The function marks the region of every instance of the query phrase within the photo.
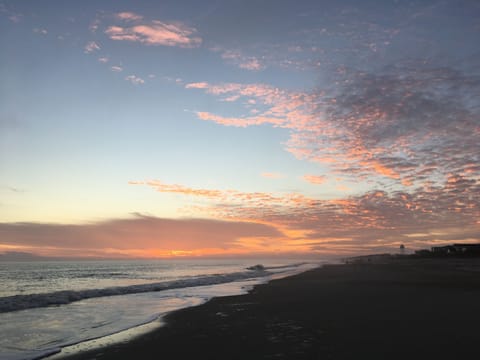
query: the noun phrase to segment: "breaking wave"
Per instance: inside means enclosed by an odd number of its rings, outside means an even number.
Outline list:
[[[39,294],[17,295],[0,298],[0,313],[43,307],[68,304],[73,302],[92,298],[161,291],[165,290],[185,288],[198,286],[222,284],[237,281],[269,276],[279,273],[279,270],[288,271],[296,268],[304,264],[292,264],[292,265],[276,267],[263,267],[247,271],[187,278],[183,279],[163,282],[134,285],[96,289],[80,290],[66,290]]]

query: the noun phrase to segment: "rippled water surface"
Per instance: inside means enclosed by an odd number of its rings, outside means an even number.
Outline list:
[[[63,262],[10,262],[0,263],[0,332],[0,359],[5,360],[31,359],[58,352],[62,347],[109,335],[153,321],[171,311],[200,304],[213,297],[245,293],[254,285],[279,277],[288,276],[318,265],[284,260],[262,260],[263,268],[247,269],[259,261],[234,261],[202,260],[198,261],[105,261]]]

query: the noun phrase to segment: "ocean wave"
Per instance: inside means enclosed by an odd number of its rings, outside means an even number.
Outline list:
[[[284,270],[295,268],[301,267],[301,266],[309,264],[310,263],[305,262],[301,262],[299,263],[290,264],[275,266],[269,266],[264,268],[267,270],[277,270],[286,269]]]
[[[86,299],[101,297],[160,291],[198,286],[219,284],[261,277],[265,277],[275,274],[275,271],[270,271],[266,268],[257,270],[224,274],[220,274],[182,279],[164,282],[125,286],[83,290],[78,291],[72,290],[59,291],[48,293],[21,295],[17,295],[0,298],[0,313],[16,311],[27,309],[67,304]],[[293,265],[290,265],[284,269],[291,269]]]
[[[97,272],[93,272],[91,273],[84,273],[73,276],[76,278],[103,278],[122,277],[127,277],[131,276],[131,274],[122,272],[109,272],[105,273]]]

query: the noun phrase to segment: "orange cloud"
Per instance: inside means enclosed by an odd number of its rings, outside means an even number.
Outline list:
[[[157,180],[150,180],[143,183],[154,188],[159,192],[170,193],[178,193],[186,195],[207,197],[208,198],[217,198],[226,196],[226,192],[218,190],[199,189],[195,189],[187,187],[182,185],[174,184],[166,184]],[[140,182],[129,182],[129,184],[143,184]]]
[[[177,184],[166,184],[157,180],[132,181],[128,184],[148,186],[161,193],[173,193],[207,200],[198,208],[219,220],[199,219],[163,219],[150,216],[137,215],[129,219],[116,219],[96,223],[75,225],[21,223],[0,223],[0,251],[28,251],[43,255],[104,257],[135,256],[191,256],[272,253],[302,253],[343,254],[365,251],[390,251],[401,242],[413,248],[423,247],[434,241],[465,240],[479,239],[480,229],[478,222],[480,216],[479,205],[480,182],[452,173],[440,188],[433,186],[413,189],[409,193],[400,191],[392,192],[377,190],[358,195],[332,200],[315,199],[298,193],[273,193],[194,188]],[[410,234],[428,234],[421,238],[414,238]]]
[[[322,184],[326,182],[327,178],[324,176],[306,175],[302,178],[308,182],[314,184]]]
[[[283,120],[278,118],[258,116],[246,118],[240,118],[224,117],[207,112],[196,112],[197,116],[202,120],[215,122],[215,123],[227,126],[242,127],[246,127],[254,125],[271,124],[276,126],[280,126],[283,124]]]
[[[277,244],[268,245],[271,249],[288,247],[293,251],[305,251],[308,241],[310,250],[323,252],[336,250],[343,253],[373,249],[382,251],[400,241],[418,248],[428,240],[439,239],[439,235],[434,235],[414,244],[407,234],[431,232],[434,228],[437,234],[440,229],[447,229],[444,236],[450,236],[450,228],[459,223],[465,224],[464,239],[471,239],[480,234],[477,222],[480,215],[478,193],[480,193],[480,182],[469,179],[459,175],[451,175],[446,179],[443,187],[434,187],[418,188],[409,193],[397,191],[392,193],[381,190],[372,191],[359,195],[330,200],[315,199],[298,193],[282,193],[242,192],[234,190],[194,189],[186,186],[165,184],[158,181],[131,182],[150,186],[160,192],[174,192],[189,196],[202,197],[208,201],[200,209],[214,217],[231,221],[250,222],[270,226],[280,231],[285,236],[276,238]],[[348,244],[330,243],[322,240],[329,238],[352,239]],[[262,236],[256,236],[255,246],[265,241]],[[461,234],[455,234],[455,240],[461,239]]]
[[[386,167],[377,161],[375,160],[365,160],[367,161],[362,161],[361,160],[360,165],[373,168],[376,173],[382,175],[393,178],[394,179],[399,179],[400,177],[398,173],[391,169]]]
[[[283,178],[284,176],[283,174],[277,173],[276,173],[265,172],[261,174],[261,176],[267,178],[276,179]]]

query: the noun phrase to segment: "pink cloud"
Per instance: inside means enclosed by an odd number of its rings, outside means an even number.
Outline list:
[[[246,118],[240,118],[224,117],[206,112],[196,112],[197,116],[202,120],[215,122],[215,123],[227,126],[242,127],[246,127],[254,125],[271,124],[277,126],[283,125],[282,119],[275,118],[271,117],[258,116]]]
[[[265,65],[257,58],[253,56],[247,56],[238,51],[231,50],[227,50],[222,53],[221,57],[226,60],[231,62],[240,68],[252,71],[259,71],[264,69]]]
[[[258,59],[254,58],[250,58],[252,59],[248,59],[240,63],[239,66],[240,68],[252,71],[259,71],[265,68],[264,67],[264,66]]]
[[[283,178],[284,176],[285,175],[278,173],[264,172],[260,175],[263,177],[267,178],[276,179]]]
[[[196,29],[180,22],[166,22],[158,20],[145,21],[142,16],[129,12],[117,13],[116,18],[124,22],[135,23],[131,26],[123,26],[113,25],[108,27],[105,32],[112,40],[139,42],[147,45],[160,46],[176,46],[188,48],[200,46],[202,40],[197,34]]]
[[[128,21],[138,21],[143,19],[144,18],[140,15],[136,14],[132,12],[123,12],[115,14],[115,17],[121,20]]]
[[[451,169],[471,180],[480,177],[480,167],[476,165],[480,151],[477,100],[471,96],[480,90],[480,84],[472,74],[448,67],[433,68],[428,65],[416,66],[406,63],[380,74],[339,67],[331,87],[309,92],[284,89],[266,84],[216,83],[201,82],[186,84],[185,88],[201,90],[216,97],[219,101],[234,102],[243,106],[243,110],[232,117],[200,110],[196,112],[199,119],[214,122],[220,125],[242,127],[264,125],[277,126],[288,130],[290,134],[284,148],[298,158],[327,166],[330,174],[363,183],[365,187],[372,188],[376,185],[386,186],[390,189],[403,188],[409,191],[430,181],[438,185]],[[224,52],[225,60],[237,61],[242,55],[237,52]]]
[[[244,98],[249,104],[249,100],[253,100],[255,103],[259,103],[273,107],[278,105],[283,102],[287,102],[290,103],[294,94],[290,92],[265,84],[246,84],[234,83],[212,84],[205,82],[199,82],[195,83],[190,83],[185,85],[185,88],[190,89],[204,89],[207,93],[218,96],[223,96],[224,98],[235,97],[238,99]],[[275,111],[271,111],[272,115]]]
[[[415,185],[416,181],[432,176],[439,170],[439,163],[435,164],[437,170],[432,170],[431,160],[435,156],[422,155],[418,145],[430,147],[432,137],[444,136],[445,132],[432,127],[429,134],[424,130],[407,132],[398,137],[394,119],[409,110],[396,103],[391,104],[392,98],[398,97],[400,101],[412,101],[414,110],[415,102],[421,103],[424,99],[409,100],[415,84],[405,83],[405,93],[396,89],[394,81],[381,79],[368,82],[358,89],[382,86],[393,92],[394,96],[377,95],[378,99],[355,99],[356,95],[340,97],[322,91],[312,94],[281,89],[265,84],[244,84],[234,83],[212,84],[205,82],[187,84],[186,89],[199,89],[218,97],[222,101],[241,101],[246,108],[248,115],[229,117],[202,111],[197,111],[197,116],[201,119],[215,122],[222,125],[242,127],[269,124],[290,130],[290,137],[286,144],[286,149],[298,158],[328,165],[333,171],[356,180],[379,179],[378,175],[404,186],[409,187]],[[464,155],[456,157],[466,159],[451,165],[461,167],[464,173],[473,176],[479,173],[479,168],[471,166],[471,154],[474,149],[478,149],[478,142],[473,141],[472,135],[477,133],[473,121],[462,121],[470,130],[468,134],[464,131],[464,136],[470,140],[455,148],[445,150],[444,154],[462,151]],[[415,122],[403,121],[406,127],[412,127]],[[455,158],[442,156],[445,162]],[[458,85],[466,83],[462,79],[458,79]],[[383,134],[390,136],[386,140],[379,135]],[[412,111],[411,117],[419,117]],[[248,108],[255,103],[256,109]],[[431,118],[427,113],[424,118]],[[341,110],[348,107],[348,111]],[[458,116],[452,113],[451,117]]]
[[[197,83],[190,83],[185,85],[185,88],[190,89],[207,89],[209,86],[210,85],[206,82],[199,82]]]
[[[317,185],[325,183],[327,181],[327,177],[325,176],[307,175],[306,175],[302,178],[308,182],[313,184],[317,184]]]
[[[223,101],[230,102],[234,102],[238,100],[241,96],[239,95],[231,95],[233,96],[229,96],[222,99]]]

